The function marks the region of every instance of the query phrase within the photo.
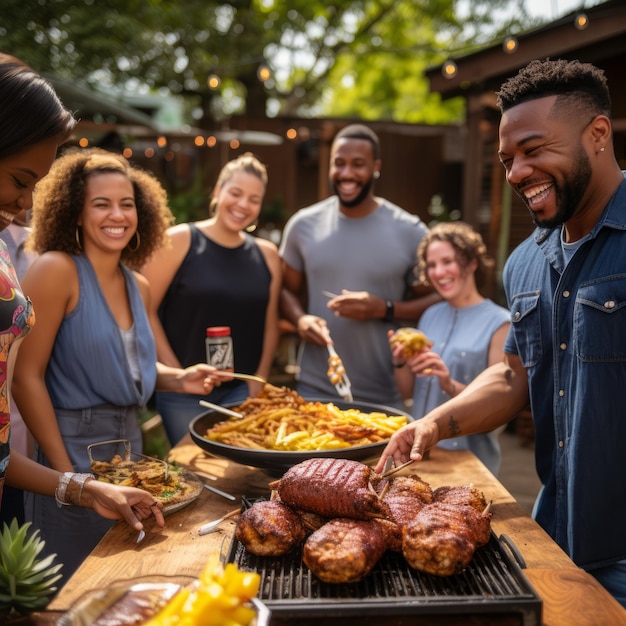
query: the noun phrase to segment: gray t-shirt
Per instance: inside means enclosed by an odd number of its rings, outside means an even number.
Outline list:
[[[395,382],[387,333],[394,326],[379,320],[360,321],[335,317],[327,307],[328,298],[321,292],[326,291],[340,294],[342,289],[367,291],[382,298],[403,301],[407,287],[407,278],[415,264],[417,248],[427,229],[418,217],[383,199],[379,199],[380,205],[374,212],[363,218],[348,218],[339,211],[338,197],[334,196],[294,214],[286,224],[280,249],[281,257],[289,266],[305,275],[308,292],[308,312],[326,319],[337,351],[343,362],[351,382],[354,399],[402,407],[402,401]],[[299,383],[318,390],[321,397],[336,397],[337,393],[327,378],[328,356],[326,349],[308,343],[302,345],[299,358],[300,372],[298,378]]]

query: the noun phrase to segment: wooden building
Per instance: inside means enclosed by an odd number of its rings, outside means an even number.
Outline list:
[[[502,167],[497,157],[499,112],[496,106],[495,93],[505,79],[511,76],[533,59],[575,59],[591,63],[604,70],[612,94],[614,139],[616,155],[622,166],[626,170],[626,82],[623,77],[626,60],[626,2],[622,0],[610,0],[594,7],[571,13],[542,27],[517,36],[517,47],[510,53],[506,52],[503,45],[495,45],[455,60],[457,73],[450,77],[444,77],[443,66],[432,68],[427,74],[432,92],[439,92],[444,99],[460,96],[466,98],[467,112],[463,165],[462,210],[464,219],[480,229],[488,240],[488,247],[498,258],[500,267],[510,251],[531,232],[534,227],[526,208],[506,184]]]

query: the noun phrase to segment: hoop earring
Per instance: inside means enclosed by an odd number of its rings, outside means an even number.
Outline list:
[[[75,239],[79,250],[83,251],[82,243],[81,245],[80,239],[78,226],[76,226],[75,231]]]
[[[252,233],[253,232],[257,229],[258,223],[258,219],[256,220],[245,228],[244,230],[248,233]]]
[[[136,244],[133,248],[129,245],[128,244],[128,248],[131,252],[135,252],[139,249],[140,245],[140,236],[139,231],[136,231],[135,234],[136,240]]]

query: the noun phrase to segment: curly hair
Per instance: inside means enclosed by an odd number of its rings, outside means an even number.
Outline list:
[[[65,108],[56,94],[51,84],[20,60],[8,54],[0,53],[0,159],[21,151],[32,145],[51,138],[57,139],[59,144],[67,139],[75,125],[76,121],[70,111]]]
[[[130,164],[123,156],[100,149],[72,150],[55,160],[48,175],[39,182],[35,189],[31,223],[32,231],[27,244],[28,248],[40,254],[49,251],[62,251],[72,255],[80,255],[82,251],[76,236],[79,217],[83,209],[88,178],[94,174],[111,173],[120,173],[126,176],[133,186],[138,220],[137,231],[140,243],[138,248],[131,244],[122,251],[121,261],[131,269],[140,269],[154,252],[167,242],[166,231],[174,222],[174,218],[167,205],[167,196],[165,190],[153,175]]]
[[[240,155],[236,158],[226,163],[222,168],[218,176],[215,187],[220,188],[224,186],[236,173],[243,172],[257,177],[263,184],[265,188],[267,186],[268,178],[266,167],[253,153],[247,152]],[[213,197],[210,203],[209,212],[210,216],[214,214],[217,206],[217,198]]]
[[[588,121],[599,114],[611,118],[611,100],[606,78],[603,71],[589,63],[574,61],[560,60],[534,60],[520,70],[518,74],[504,82],[500,89],[496,94],[498,106],[502,112],[524,102],[550,96],[557,96],[556,110],[560,112],[568,112]]]
[[[480,234],[467,223],[458,221],[456,222],[441,222],[436,225],[424,236],[419,245],[417,254],[418,260],[417,272],[420,282],[425,285],[429,284],[427,277],[427,251],[430,244],[436,241],[449,242],[454,249],[456,259],[461,268],[466,268],[472,261],[476,260],[477,264],[475,275],[476,284],[478,289],[485,285],[494,264],[493,260],[488,256],[486,247]]]

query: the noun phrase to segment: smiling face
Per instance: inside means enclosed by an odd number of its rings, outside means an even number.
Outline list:
[[[584,126],[578,120],[555,116],[553,111],[556,95],[519,104],[503,113],[500,128],[500,158],[505,168],[507,181],[524,202],[537,225],[545,227],[554,227],[569,221],[586,201],[592,175],[592,166],[583,142]]]
[[[235,172],[220,186],[215,189],[216,209],[217,219],[221,225],[230,230],[240,232],[257,220],[261,210],[265,189],[264,183],[255,175],[241,170]]]
[[[138,220],[134,191],[132,183],[124,174],[116,172],[92,173],[87,181],[84,203],[83,208],[78,220],[78,225],[82,227],[83,246],[86,251],[97,249],[108,251],[114,250],[121,252],[127,245],[137,230]]]
[[[475,296],[477,292],[474,276],[477,264],[473,259],[466,267],[460,263],[456,248],[449,241],[433,240],[426,250],[426,276],[429,282],[444,299],[458,306],[462,306],[467,303],[468,298]]]
[[[13,221],[15,215],[31,208],[33,190],[36,183],[46,175],[55,157],[58,144],[55,139],[48,139],[20,152],[0,160],[0,231]]]
[[[341,206],[348,209],[358,208],[367,200],[373,196],[373,188],[374,172],[380,171],[380,161],[374,158],[374,149],[372,144],[369,140],[350,138],[341,138],[333,143],[331,152],[329,178],[333,192],[338,196]]]

